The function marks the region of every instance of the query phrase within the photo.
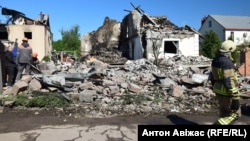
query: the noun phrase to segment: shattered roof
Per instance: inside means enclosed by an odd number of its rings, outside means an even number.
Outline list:
[[[36,22],[36,24],[40,24],[45,25],[49,27],[50,27],[49,20],[49,16],[46,14],[39,13],[43,15],[43,18],[38,20],[34,20],[28,17],[26,17],[24,13],[11,9],[5,8],[3,7],[1,11],[2,13],[2,15],[10,16],[11,17],[7,20],[6,24],[11,24],[9,23],[15,24],[15,23],[18,19],[22,18],[28,21],[27,24]]]
[[[172,22],[168,20],[166,16],[148,16],[144,14],[143,17],[147,17],[148,19],[152,21],[157,25],[159,25],[172,28],[178,28],[178,26],[173,23]]]

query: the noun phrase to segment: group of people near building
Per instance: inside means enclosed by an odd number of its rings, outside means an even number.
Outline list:
[[[38,54],[37,52],[33,52],[32,48],[28,42],[28,38],[24,37],[22,40],[22,43],[19,45],[18,46],[16,42],[14,45],[15,46],[10,46],[6,47],[5,54],[4,62],[4,66],[3,83],[3,87],[11,87],[15,84],[14,83],[20,80],[22,76],[22,74],[31,74],[31,66],[34,65],[36,66],[39,63]]]

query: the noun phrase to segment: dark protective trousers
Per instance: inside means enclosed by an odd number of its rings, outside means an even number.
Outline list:
[[[233,113],[236,113],[240,118],[241,114],[241,108],[238,109],[238,111],[233,111],[230,109],[232,98],[233,97],[225,96],[220,94],[216,94],[216,97],[218,101],[219,107],[219,116],[220,118],[229,116],[230,115]]]

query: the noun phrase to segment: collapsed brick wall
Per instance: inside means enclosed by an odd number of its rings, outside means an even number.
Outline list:
[[[250,76],[250,49],[249,48],[245,50],[246,51],[242,53],[245,54],[241,56],[243,56],[242,61],[242,65],[238,68],[240,69],[238,69],[240,74],[244,76]]]

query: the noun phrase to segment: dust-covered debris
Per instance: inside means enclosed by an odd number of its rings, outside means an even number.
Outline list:
[[[194,57],[174,56],[170,65],[166,63],[160,67],[155,65],[147,59],[127,60],[124,64],[116,65],[110,65],[99,60],[95,57],[83,62],[62,62],[59,64],[55,64],[52,62],[42,63],[42,73],[29,75],[24,75],[21,80],[12,87],[4,91],[3,95],[10,95],[15,94],[17,95],[22,92],[30,94],[35,93],[38,91],[46,93],[53,93],[54,92],[63,94],[64,98],[71,101],[76,109],[77,108],[82,107],[86,115],[91,116],[109,116],[122,115],[145,114],[151,113],[154,114],[164,114],[169,112],[188,113],[201,113],[212,112],[217,105],[208,78],[208,73],[210,69],[210,60],[201,56],[202,57]],[[240,78],[242,89],[244,89],[245,95],[248,95],[248,84],[249,80],[245,77]],[[43,68],[48,68],[47,70]]]

